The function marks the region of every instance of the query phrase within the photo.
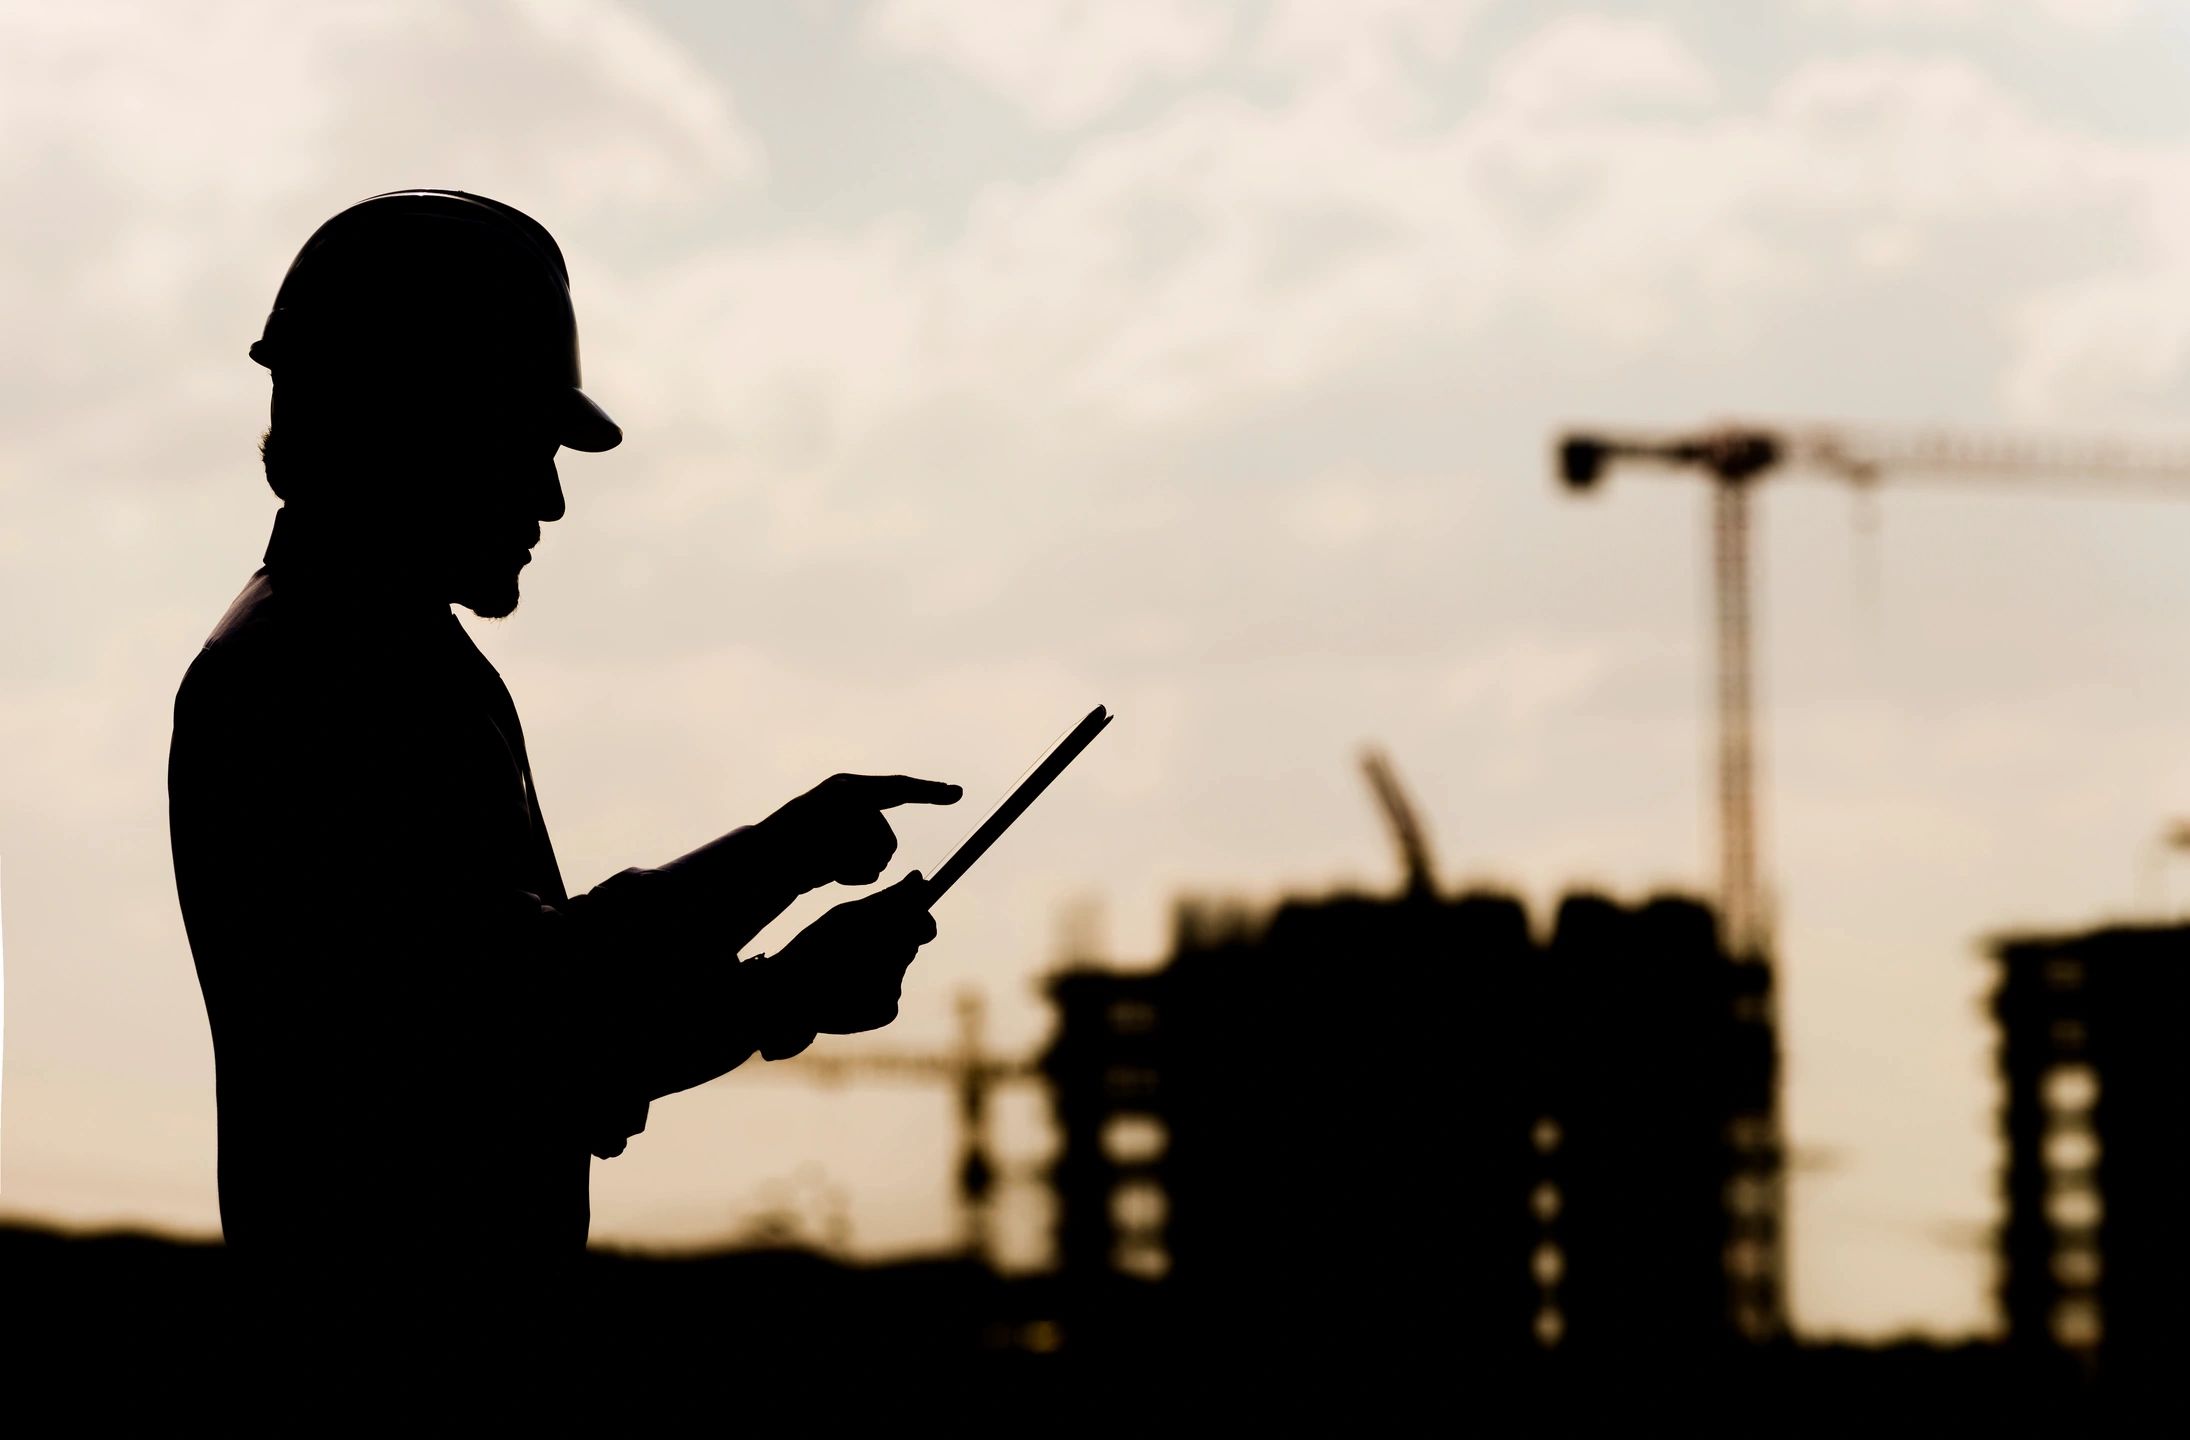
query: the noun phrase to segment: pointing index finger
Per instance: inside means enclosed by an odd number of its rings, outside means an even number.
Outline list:
[[[903,775],[853,776],[860,798],[880,810],[907,803],[952,804],[961,798],[963,788],[954,784]]]

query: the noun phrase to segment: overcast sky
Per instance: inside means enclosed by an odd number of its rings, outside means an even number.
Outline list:
[[[964,783],[973,810],[1098,700],[1120,719],[948,903],[891,1041],[942,1043],[959,987],[984,989],[1002,1047],[1038,1045],[1060,911],[1091,898],[1120,960],[1158,958],[1173,895],[1392,883],[1396,866],[1355,764],[1363,741],[1384,743],[1427,817],[1450,881],[1510,885],[1540,910],[1577,882],[1632,896],[1709,881],[1703,495],[1695,484],[1624,475],[1586,501],[1556,491],[1547,450],[1566,420],[1685,424],[1730,414],[2162,431],[2190,419],[2190,121],[2183,8],[2123,0],[1711,0],[1653,4],[967,0],[785,3],[164,3],[0,4],[0,931],[7,971],[0,1212],[215,1230],[212,1057],[168,868],[163,772],[173,691],[196,646],[258,563],[275,502],[255,470],[268,378],[244,356],[295,247],[344,204],[401,185],[459,186],[514,203],[550,226],[570,258],[589,389],[625,426],[620,450],[563,460],[569,517],[549,529],[512,620],[469,624],[516,694],[568,883],[666,859],[844,769],[904,770]],[[2158,501],[1789,486],[1761,507],[1767,855],[1782,920],[1798,1320],[1816,1332],[1967,1331],[1990,1318],[1981,1228],[1995,1213],[1982,936],[2012,925],[2076,925],[2163,901],[2151,839],[2190,804],[2190,506]],[[747,1074],[663,1103],[626,1158],[595,1166],[595,1236],[649,1244],[719,1240],[793,1188],[840,1193],[856,1254],[904,1253],[951,1236],[949,1097],[920,1089],[821,1091]],[[901,813],[905,861],[931,868],[975,815]],[[1026,1209],[1010,1242],[1032,1256],[1040,1212]]]

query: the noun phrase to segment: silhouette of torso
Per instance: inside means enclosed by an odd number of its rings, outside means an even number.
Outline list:
[[[446,605],[375,590],[364,572],[320,551],[291,509],[280,513],[266,558],[193,661],[178,694],[169,771],[172,839],[179,895],[211,1026],[218,1075],[220,1212],[231,1249],[268,1258],[331,1254],[370,1264],[577,1255],[587,1238],[589,1153],[615,1154],[644,1121],[645,1097],[601,1085],[588,1067],[587,1008],[599,957],[586,954],[583,905],[570,905],[534,792],[522,732],[505,686]]]

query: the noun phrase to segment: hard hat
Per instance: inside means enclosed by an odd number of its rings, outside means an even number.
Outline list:
[[[563,254],[543,226],[507,204],[455,190],[414,189],[375,195],[335,215],[309,237],[282,281],[261,337],[250,349],[251,359],[284,377],[310,377],[316,382],[386,389],[419,386],[419,402],[457,400],[483,387],[551,404],[559,444],[581,451],[605,451],[621,442],[621,429],[582,389],[575,318]]]

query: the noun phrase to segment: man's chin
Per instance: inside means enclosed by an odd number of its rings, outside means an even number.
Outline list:
[[[509,617],[518,606],[520,598],[517,576],[513,575],[473,583],[455,597],[455,602],[470,610],[479,618],[498,619]]]

